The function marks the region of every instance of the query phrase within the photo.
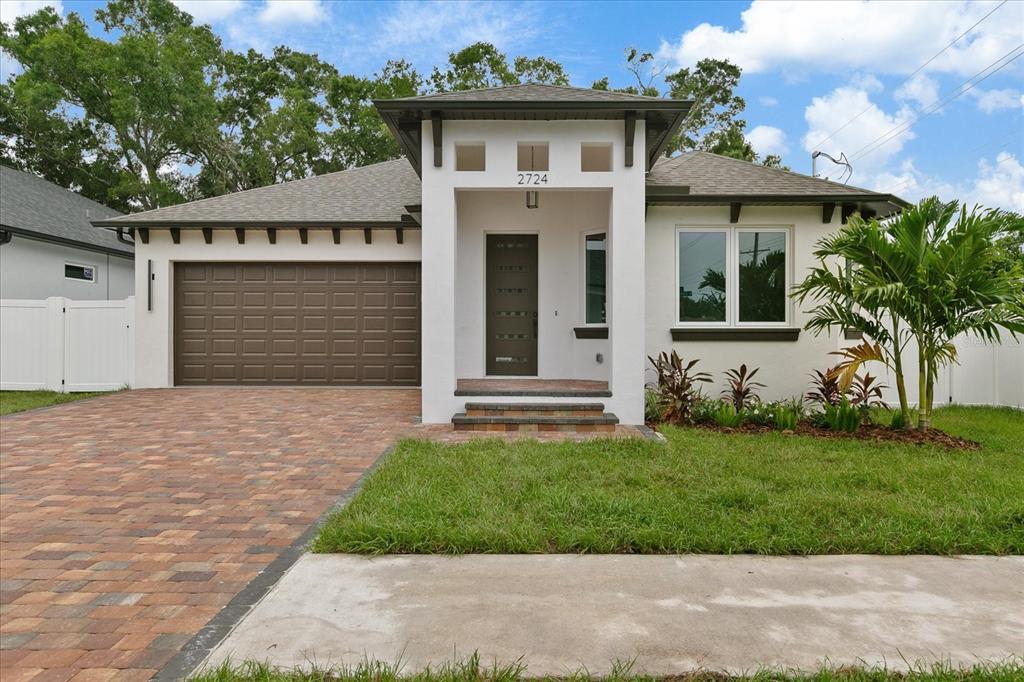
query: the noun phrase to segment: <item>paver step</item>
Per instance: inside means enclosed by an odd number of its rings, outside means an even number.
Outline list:
[[[514,399],[519,398],[544,397],[577,398],[606,398],[612,395],[611,391],[606,389],[590,389],[578,388],[570,389],[550,388],[498,388],[482,387],[480,388],[467,388],[457,389],[454,394],[460,397],[502,397]]]
[[[470,417],[483,416],[530,417],[577,417],[588,416],[599,417],[604,414],[604,403],[570,403],[556,404],[534,403],[491,403],[469,402],[465,406],[465,414]]]
[[[452,422],[455,430],[467,430],[497,432],[524,431],[612,432],[619,421],[615,414],[605,413],[598,416],[471,416],[465,413],[459,413],[453,417]]]

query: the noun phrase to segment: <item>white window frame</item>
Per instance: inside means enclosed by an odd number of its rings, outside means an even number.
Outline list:
[[[608,319],[609,315],[608,304],[610,298],[609,293],[609,230],[602,228],[598,228],[580,232],[579,251],[580,272],[579,276],[580,290],[579,303],[580,307],[579,326],[584,327],[603,328],[608,326]],[[587,322],[586,316],[587,312],[586,288],[587,284],[587,260],[586,247],[587,237],[596,234],[605,234],[605,300],[606,318],[604,322]]]
[[[66,280],[83,283],[90,283],[95,284],[98,280],[98,266],[90,264],[73,262],[64,262],[65,271],[63,276]],[[73,277],[69,277],[66,273],[66,267],[69,266],[84,268],[92,268],[92,279],[85,279]]]
[[[788,295],[793,283],[794,262],[793,245],[793,225],[764,225],[726,226],[718,225],[696,226],[683,226],[677,225],[674,240],[674,265],[673,318],[677,327],[694,328],[789,328],[793,321],[792,302]],[[786,300],[784,321],[767,322],[763,321],[753,321],[743,322],[739,320],[739,234],[746,232],[782,232],[785,236],[785,281]],[[726,313],[724,322],[682,321],[679,314],[680,255],[680,234],[687,233],[707,233],[711,232],[724,233],[726,237]]]

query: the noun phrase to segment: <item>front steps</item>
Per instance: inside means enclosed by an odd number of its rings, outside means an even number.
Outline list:
[[[455,430],[497,432],[614,432],[618,419],[614,414],[604,413],[604,405],[600,403],[574,403],[552,404],[510,402],[506,403],[471,403],[466,404],[466,412],[454,415],[452,422]]]

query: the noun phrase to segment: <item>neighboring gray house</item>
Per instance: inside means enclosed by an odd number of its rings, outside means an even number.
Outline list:
[[[0,299],[42,299],[59,296],[75,300],[119,300],[132,295],[134,290],[133,246],[119,241],[114,230],[96,230],[89,221],[120,216],[119,212],[31,174],[0,166]]]

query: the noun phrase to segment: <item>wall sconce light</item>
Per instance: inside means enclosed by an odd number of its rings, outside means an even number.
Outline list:
[[[538,208],[539,192],[537,191],[526,191],[526,207],[529,209],[534,209]]]

